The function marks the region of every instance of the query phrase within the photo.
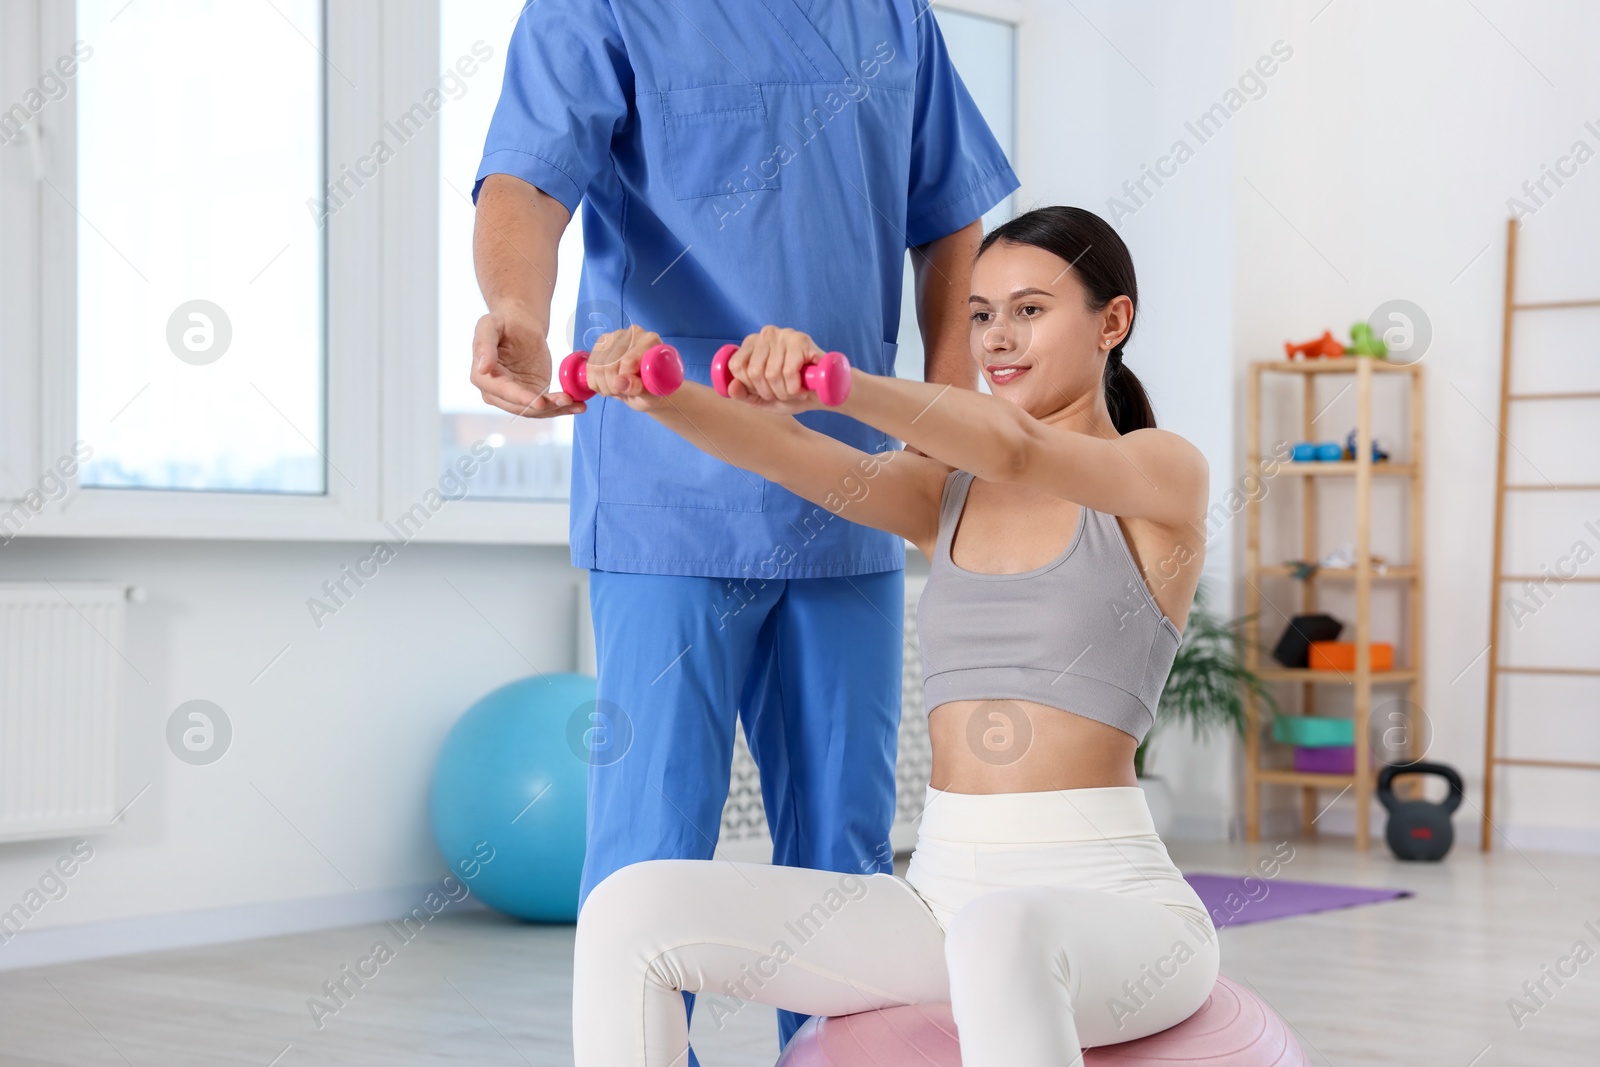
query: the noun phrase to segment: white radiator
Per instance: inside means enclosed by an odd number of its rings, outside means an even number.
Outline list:
[[[115,814],[116,700],[124,624],[125,586],[101,583],[0,583],[0,842],[68,835],[109,826]]]
[[[891,831],[891,845],[897,852],[910,851],[931,773],[931,757],[914,612],[927,579],[907,574],[902,629],[904,644],[901,723],[899,729],[896,774],[896,815]],[[723,813],[718,854],[739,859],[769,859],[770,845],[757,769],[746,745],[742,730],[737,729],[729,794]],[[593,675],[596,669],[586,572],[578,590],[578,671]]]

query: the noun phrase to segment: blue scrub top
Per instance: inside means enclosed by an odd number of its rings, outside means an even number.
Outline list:
[[[769,323],[801,330],[872,374],[893,375],[906,250],[964,228],[1018,187],[1019,182],[949,60],[937,23],[920,0],[541,0],[525,7],[512,34],[504,80],[472,196],[487,174],[504,173],[526,180],[575,211],[582,203],[585,253],[573,347],[587,349],[602,332],[637,322],[679,348],[689,378],[707,384],[712,353]],[[862,526],[699,449],[618,400],[596,397],[575,422],[570,535],[573,566],[625,572],[772,579],[866,574],[904,567],[902,537]],[[870,453],[902,446],[877,429],[832,412],[797,415],[804,424]]]

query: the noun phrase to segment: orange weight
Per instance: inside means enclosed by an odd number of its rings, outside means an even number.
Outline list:
[[[1352,671],[1356,669],[1356,646],[1354,642],[1334,641],[1312,641],[1309,646],[1309,669]],[[1387,642],[1374,642],[1370,644],[1371,656],[1371,670],[1376,672],[1393,670],[1394,662],[1394,646]]]

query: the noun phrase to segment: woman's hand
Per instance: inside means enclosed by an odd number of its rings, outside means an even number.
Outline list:
[[[645,389],[642,378],[641,365],[644,353],[661,342],[661,335],[634,325],[601,336],[590,351],[586,372],[587,386],[598,395],[617,397],[636,411],[647,412],[665,402],[666,398],[654,396]]]
[[[731,355],[727,365],[730,376],[729,397],[778,413],[790,414],[823,408],[815,393],[806,390],[802,382],[802,368],[825,353],[807,334],[800,331],[768,325],[757,333],[747,336],[737,352]]]

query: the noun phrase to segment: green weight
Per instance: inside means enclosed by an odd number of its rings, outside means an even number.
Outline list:
[[[1275,741],[1304,748],[1319,748],[1349,746],[1354,744],[1354,724],[1352,719],[1309,715],[1278,715],[1274,718],[1273,735]]]

